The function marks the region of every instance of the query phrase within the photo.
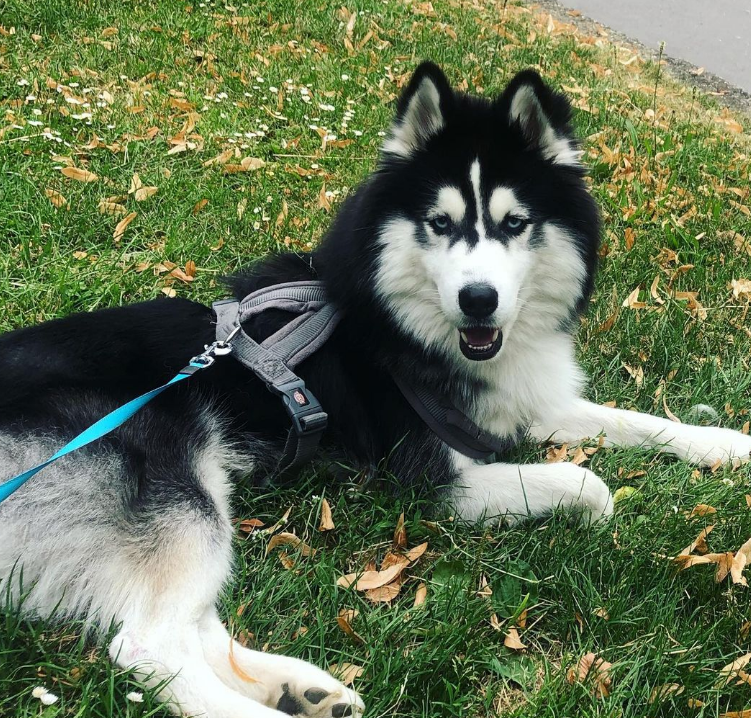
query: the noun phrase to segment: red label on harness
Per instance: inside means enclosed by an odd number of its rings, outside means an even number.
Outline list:
[[[293,397],[297,404],[301,406],[305,406],[309,403],[305,395],[298,389],[293,392]]]

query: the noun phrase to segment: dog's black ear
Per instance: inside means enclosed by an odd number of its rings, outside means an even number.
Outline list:
[[[517,74],[511,81],[498,101],[512,129],[518,132],[529,148],[538,150],[544,157],[558,164],[573,165],[578,166],[580,153],[570,125],[571,108],[565,96],[555,92],[548,87],[536,71],[526,70]]]
[[[383,146],[383,152],[407,158],[422,148],[445,126],[447,110],[453,96],[448,80],[442,70],[432,62],[424,62],[419,65],[401,96],[398,103],[396,116],[389,135]]]

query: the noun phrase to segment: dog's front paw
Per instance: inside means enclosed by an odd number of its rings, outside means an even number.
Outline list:
[[[685,459],[704,467],[713,467],[719,462],[724,464],[737,460],[745,463],[751,459],[751,437],[733,430],[716,427],[685,427],[691,431],[686,441]]]
[[[289,676],[289,680],[281,684],[281,693],[275,706],[278,711],[302,718],[361,718],[365,709],[364,703],[358,694],[346,687],[327,673],[305,663],[306,669],[298,675]]]

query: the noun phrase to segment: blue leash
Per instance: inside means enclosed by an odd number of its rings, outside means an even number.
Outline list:
[[[47,466],[66,455],[97,440],[119,427],[153,399],[171,386],[190,377],[213,364],[216,356],[220,356],[231,352],[230,338],[223,342],[217,342],[205,347],[204,353],[192,358],[189,364],[168,382],[122,405],[97,421],[65,445],[47,460],[0,484],[0,502],[4,501],[32,477]]]

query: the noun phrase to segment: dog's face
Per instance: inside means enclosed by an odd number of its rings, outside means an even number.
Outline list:
[[[553,328],[572,318],[589,293],[598,233],[597,213],[586,190],[575,141],[568,126],[569,106],[563,97],[552,92],[533,71],[518,74],[500,97],[490,101],[453,92],[442,72],[433,64],[420,65],[400,100],[397,115],[385,144],[375,187],[381,204],[378,237],[377,291],[399,323],[422,344],[462,361],[493,360],[526,315],[527,322],[544,317]]]

